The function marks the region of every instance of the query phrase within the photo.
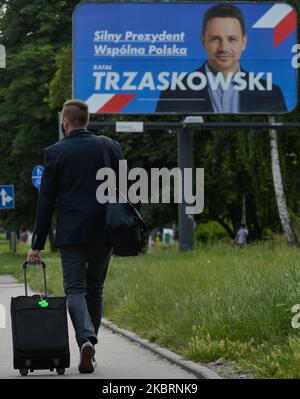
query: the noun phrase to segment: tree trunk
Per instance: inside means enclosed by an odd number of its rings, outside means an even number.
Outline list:
[[[214,218],[226,231],[232,240],[233,239],[235,238],[235,233],[226,222],[225,222],[217,215],[215,215]]]
[[[247,196],[243,195],[242,204],[242,214],[241,223],[245,225],[246,225],[246,197]]]
[[[279,216],[284,235],[289,246],[294,248],[298,248],[299,246],[297,239],[293,231],[291,224],[286,201],[283,184],[280,165],[278,147],[278,138],[276,129],[270,129],[269,131],[271,154],[272,166],[273,182]],[[275,123],[275,117],[269,117],[269,122]]]

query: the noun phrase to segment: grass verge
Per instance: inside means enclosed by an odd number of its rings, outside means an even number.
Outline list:
[[[231,361],[237,371],[250,371],[255,378],[300,378],[300,331],[292,327],[291,322],[294,315],[291,310],[294,304],[300,303],[300,284],[299,251],[287,248],[283,243],[270,242],[250,246],[244,249],[237,249],[227,244],[216,244],[199,249],[193,253],[180,254],[175,250],[161,250],[135,258],[112,258],[106,282],[104,316],[122,327],[134,331],[141,336],[177,352],[188,359],[201,362],[212,362],[220,358]],[[0,239],[0,273],[12,274],[22,281],[21,265],[27,249],[25,245],[19,246],[17,255],[9,253],[7,242]],[[63,295],[59,257],[46,250],[43,255],[48,267],[48,283],[50,294]],[[34,267],[29,274],[29,284],[34,289],[42,291],[41,269]]]

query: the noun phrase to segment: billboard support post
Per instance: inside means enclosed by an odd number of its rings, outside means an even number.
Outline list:
[[[194,229],[193,218],[189,215],[186,214],[185,209],[187,205],[185,198],[183,193],[181,203],[178,204],[178,222],[179,244],[179,248],[180,252],[192,251],[194,246],[194,239],[193,241]],[[193,168],[193,130],[189,128],[183,127],[178,130],[178,167],[180,168],[182,175],[182,180],[184,175],[183,172],[185,168]],[[184,183],[182,186],[184,187]]]
[[[15,230],[14,232],[11,232],[10,239],[10,250],[14,253],[16,253],[17,249],[17,238]]]

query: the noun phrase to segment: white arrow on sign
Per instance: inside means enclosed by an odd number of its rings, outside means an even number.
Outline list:
[[[2,205],[4,207],[14,199],[8,195],[4,189],[2,189],[0,193]]]

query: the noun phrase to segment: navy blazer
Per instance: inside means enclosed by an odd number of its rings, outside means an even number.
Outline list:
[[[210,97],[207,85],[204,89],[197,91],[190,89],[186,84],[186,78],[182,80],[187,89],[188,90],[178,90],[180,89],[162,91],[156,108],[156,113],[204,113],[214,113],[213,106]],[[287,109],[283,95],[280,88],[277,85],[273,84],[272,91],[260,91],[256,89],[251,92],[248,88],[240,92],[240,113],[267,114],[287,113]],[[205,64],[196,71],[205,74]],[[242,70],[246,75],[245,79],[248,81],[249,75],[246,71]],[[266,88],[266,81],[260,80],[261,84]]]
[[[102,153],[103,144],[110,157],[112,167],[117,174],[119,161],[123,156],[118,142],[108,138],[104,142],[97,136],[86,130],[75,130],[67,137],[44,150],[44,172],[39,194],[36,218],[32,241],[32,249],[39,250],[44,248],[54,210],[57,201],[58,215],[55,246],[60,247],[75,245],[85,245],[89,243],[105,241],[105,205],[98,203],[96,197],[96,191],[101,182],[96,180],[97,171],[105,165]]]

